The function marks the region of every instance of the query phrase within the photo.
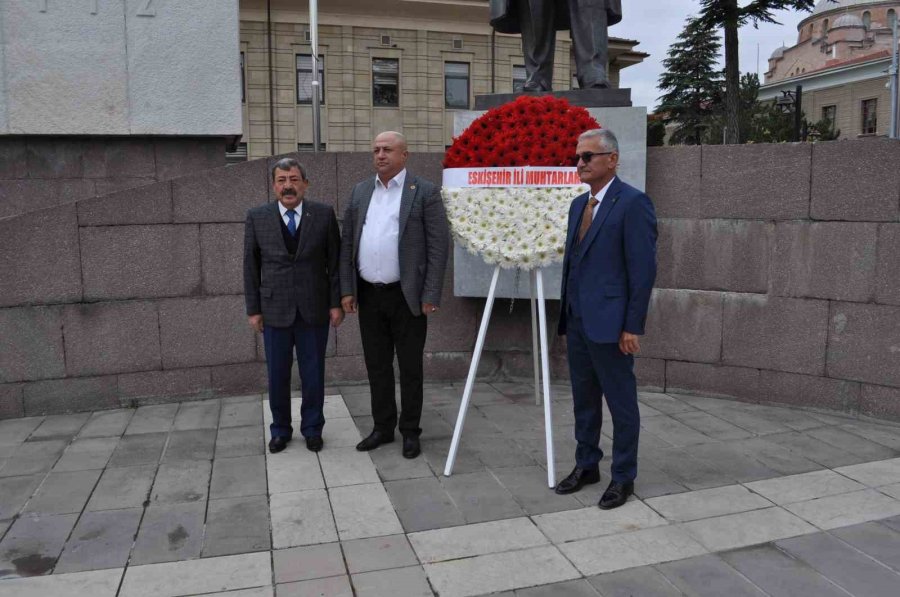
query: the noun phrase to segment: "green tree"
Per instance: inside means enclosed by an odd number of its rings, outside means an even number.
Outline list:
[[[794,121],[793,112],[784,113],[774,102],[759,102],[758,97],[760,82],[756,73],[746,73],[740,77],[739,108],[742,116],[740,120],[740,137],[744,143],[774,143],[787,142],[792,139]],[[709,144],[718,144],[723,142],[723,137],[727,137],[728,117],[725,105],[721,104],[709,130],[709,135],[705,142]]]
[[[679,125],[670,140],[670,144],[698,144],[702,142],[705,127],[709,126],[709,120],[715,111],[722,87],[721,72],[717,67],[721,43],[718,35],[710,28],[695,18],[688,18],[678,40],[670,46],[667,58],[662,62],[665,70],[660,77],[658,86],[664,93],[659,99],[658,112],[665,114],[665,124],[673,122]]]
[[[647,146],[650,147],[663,146],[666,132],[665,125],[662,119],[648,117],[647,128]]]
[[[724,34],[725,62],[725,107],[726,143],[741,143],[740,78],[738,29],[748,23],[756,26],[761,22],[776,23],[771,11],[783,9],[792,9],[808,11],[814,7],[815,0],[753,0],[741,6],[737,0],[700,0],[701,10],[699,19],[710,28],[722,27]]]

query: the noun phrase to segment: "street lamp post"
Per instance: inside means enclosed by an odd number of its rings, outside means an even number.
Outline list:
[[[320,106],[319,63],[318,38],[318,17],[317,0],[310,0],[309,4],[310,12],[310,36],[312,60],[312,76],[311,80],[312,102],[313,151],[319,153],[321,140]]]

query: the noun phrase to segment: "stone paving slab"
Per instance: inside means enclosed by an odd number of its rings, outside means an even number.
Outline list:
[[[796,597],[800,595],[814,595],[818,597],[846,597],[846,593],[826,578],[803,563],[789,556],[771,545],[766,545],[722,553],[721,557],[731,566],[772,597]]]
[[[774,541],[786,538],[815,532],[816,528],[794,515],[778,507],[764,509],[685,523],[682,527],[709,551],[721,551]]]
[[[900,458],[893,458],[895,459],[885,460],[843,467],[835,469],[836,472],[862,483],[870,487],[878,487],[891,484],[900,483]]]
[[[276,591],[277,597],[315,597],[319,596],[338,597],[353,597],[353,592],[348,575],[338,576],[277,585]]]
[[[280,584],[343,575],[347,573],[340,543],[330,543],[283,549],[278,549],[272,553],[275,584]]]
[[[830,470],[823,470],[760,481],[746,484],[749,489],[780,505],[789,504],[844,493],[861,490],[866,487],[842,475]]]
[[[325,489],[325,482],[317,455],[309,451],[299,442],[291,442],[285,450],[277,454],[266,454],[268,489],[270,495],[314,489]]]
[[[143,508],[126,509],[95,512],[87,512],[82,515],[56,565],[55,572],[65,573],[108,568],[118,568],[126,565],[143,513]]]
[[[425,478],[385,482],[384,485],[399,519],[407,533],[465,524],[465,519],[436,478],[431,476]]]
[[[126,435],[120,440],[108,464],[111,467],[124,467],[158,463],[168,438],[168,433],[145,433],[141,434]]]
[[[275,549],[313,544],[334,542],[339,540],[327,493],[321,489],[271,495],[271,508],[273,543]]]
[[[203,544],[206,513],[206,502],[194,502],[192,503],[156,503],[147,508],[134,544],[129,564],[133,566],[147,564],[193,559],[200,556]]]
[[[140,508],[148,498],[154,479],[156,471],[156,465],[133,466],[135,467],[107,468],[102,474],[86,507],[87,511],[93,511],[132,508]]]
[[[258,495],[233,498],[211,499],[208,507],[206,529],[202,554],[204,558],[208,557],[271,550],[270,520],[267,500],[265,495]]]
[[[474,473],[455,474],[450,477],[441,477],[441,483],[463,516],[466,522],[470,523],[522,516],[524,512],[506,488],[502,486],[496,478],[488,472],[472,472]]]
[[[206,400],[194,402],[185,402],[181,403],[175,418],[173,425],[174,430],[179,431],[205,429],[217,429],[221,406],[221,401],[217,400]]]
[[[68,442],[67,440],[44,440],[42,441],[29,441],[19,444],[9,456],[6,464],[0,471],[0,477],[21,476],[48,472],[56,462],[64,450]]]
[[[16,446],[25,441],[28,437],[43,421],[45,417],[30,417],[26,418],[0,420],[0,446]]]
[[[168,462],[183,460],[212,460],[215,454],[217,433],[216,429],[175,430],[168,435],[168,440],[162,460]]]
[[[158,469],[151,493],[151,501],[163,503],[201,502],[205,503],[207,499],[212,468],[212,462],[197,460],[188,460],[162,463]]]
[[[268,553],[252,553],[231,556],[129,567],[125,573],[119,597],[172,597],[266,586],[271,585],[271,572],[270,557]]]
[[[55,574],[51,576],[4,580],[2,587],[6,594],[18,597],[47,597],[57,595],[63,595],[99,597],[116,597],[124,569],[115,569],[99,570],[66,574]]]
[[[871,522],[835,530],[832,535],[853,546],[878,561],[900,572],[900,533],[885,525]]]
[[[339,536],[342,541],[395,534],[403,532],[403,528],[387,494],[381,482],[369,484],[331,488],[328,491],[335,522]]]
[[[596,588],[603,597],[682,597],[683,593],[672,584],[665,576],[652,566],[633,568],[591,577],[587,580]]]
[[[365,452],[359,452],[353,447],[344,447],[325,450],[319,453],[319,459],[326,483],[329,488],[344,486],[376,483],[380,481],[375,467],[369,455]],[[395,444],[390,444],[380,449],[391,448]]]
[[[124,435],[168,432],[172,428],[179,406],[178,404],[164,404],[160,405],[150,405],[137,408],[128,425],[124,432]]]
[[[561,543],[594,537],[617,534],[669,524],[666,520],[642,502],[633,499],[617,509],[607,511],[601,510],[595,506],[581,509],[541,515],[533,517],[535,523],[552,542]]]
[[[433,594],[427,578],[422,567],[416,566],[360,573],[352,575],[352,583],[357,597],[381,597],[387,595],[398,597],[432,597]]]
[[[120,410],[100,411],[93,413],[88,421],[81,429],[77,438],[95,438],[118,437],[123,434],[136,410],[134,409],[118,409]]]
[[[119,437],[103,437],[89,438],[80,438],[70,443],[54,466],[53,471],[58,472],[91,470],[96,469],[102,470],[106,467],[119,441]]]
[[[351,574],[418,565],[419,561],[406,536],[402,534],[346,541],[342,543],[344,558],[346,559],[347,569]]]
[[[833,529],[869,521],[883,519],[900,514],[900,501],[877,491],[869,489],[862,491],[819,498],[812,500],[786,505],[786,509],[824,530]]]
[[[63,472],[51,473],[46,477],[40,487],[34,494],[23,509],[23,513],[44,514],[57,514],[80,513],[87,502],[102,472],[101,470]]]
[[[658,568],[672,583],[686,594],[698,597],[719,597],[726,594],[732,597],[766,597],[764,593],[738,572],[729,566],[716,555],[707,555],[660,565]]]
[[[49,573],[54,566],[78,518],[78,514],[65,514],[63,515],[33,516],[24,516],[17,519],[9,529],[0,544],[0,579],[15,576],[35,576]]]
[[[214,461],[209,492],[210,499],[229,498],[244,496],[266,495],[266,481],[265,456],[259,455],[230,458],[218,458]]]
[[[0,478],[0,520],[11,520],[21,509],[40,485],[45,476],[41,474],[34,475]]]
[[[80,430],[92,415],[89,413],[77,413],[79,414],[57,415],[53,415],[47,416],[44,420],[32,433],[29,438],[31,441],[43,439],[56,439],[71,440]]]
[[[414,533],[409,535],[409,540],[419,559],[424,563],[431,563],[500,552],[518,550],[545,545],[549,543],[547,536],[529,518],[517,518]]]
[[[772,506],[772,502],[760,496],[750,492],[747,488],[737,485],[728,486],[669,496],[653,498],[646,500],[647,505],[657,511],[666,519],[670,521],[684,522],[765,508]]]

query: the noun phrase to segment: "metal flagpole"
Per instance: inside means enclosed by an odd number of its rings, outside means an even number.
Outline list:
[[[540,356],[537,312],[536,301],[536,274],[534,269],[530,273],[530,278],[531,298],[530,302],[531,310],[532,336],[532,349],[533,357],[534,379],[535,405],[541,405],[540,384]]]
[[[891,25],[892,27],[892,60],[890,73],[891,93],[891,115],[889,137],[895,139],[900,138],[900,64],[897,64],[900,60],[898,44],[900,44],[900,36],[898,36],[898,27],[900,27],[900,17],[894,12]]]
[[[540,331],[544,410],[548,484],[551,488],[555,486],[555,462],[552,427],[552,414],[551,405],[548,336],[546,321],[545,299],[543,282],[542,271],[539,267],[536,271],[536,281],[538,297],[539,331]]]
[[[500,272],[499,264],[494,271],[474,351],[454,432],[444,471],[444,476],[451,476],[456,457],[463,428],[484,343],[496,294],[496,290]]]
[[[312,99],[313,152],[319,152],[321,141],[320,108],[319,61],[318,38],[318,15],[317,0],[310,0],[309,4],[310,10],[310,37],[312,53],[312,79],[311,83]]]

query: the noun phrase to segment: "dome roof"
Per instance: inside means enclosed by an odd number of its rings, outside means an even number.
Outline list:
[[[787,46],[782,46],[775,49],[769,58],[770,60],[783,58],[784,53],[787,49]]]
[[[811,14],[815,15],[839,9],[845,9],[857,7],[861,9],[865,5],[869,5],[882,3],[886,0],[819,0]]]
[[[831,28],[832,29],[843,27],[858,28],[864,28],[863,20],[855,14],[845,13],[840,16],[832,23]]]

